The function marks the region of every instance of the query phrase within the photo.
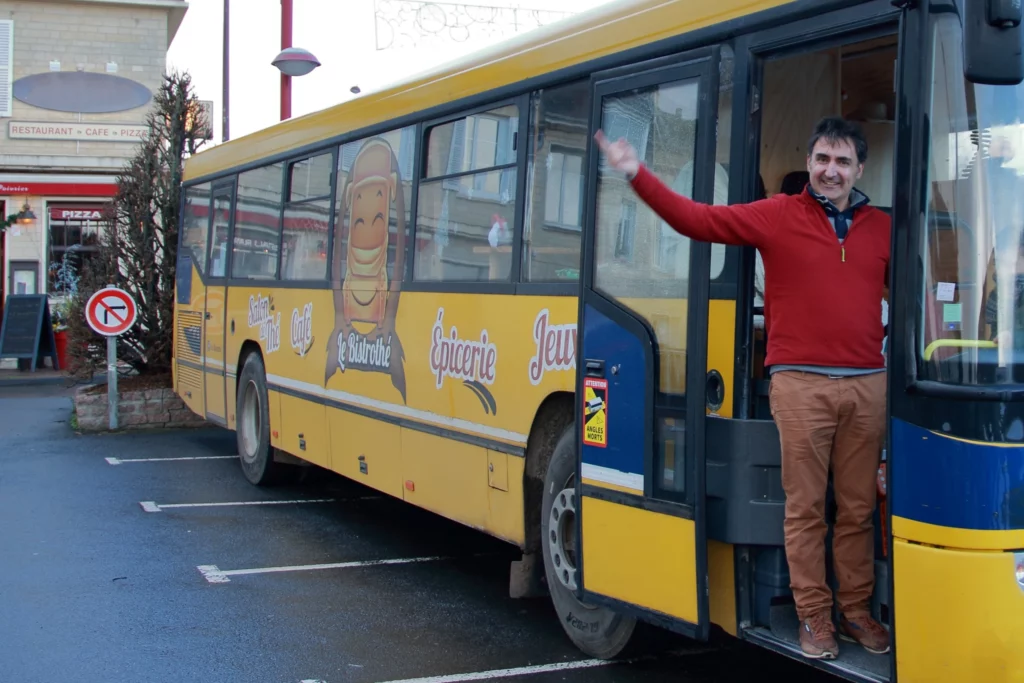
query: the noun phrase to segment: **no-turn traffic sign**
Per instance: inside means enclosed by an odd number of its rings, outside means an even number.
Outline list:
[[[132,297],[124,290],[112,287],[108,287],[97,291],[91,296],[86,305],[86,321],[93,330],[104,336],[117,336],[122,334],[134,324],[137,313],[136,305]]]

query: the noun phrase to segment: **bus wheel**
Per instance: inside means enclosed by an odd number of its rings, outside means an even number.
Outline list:
[[[542,507],[541,533],[545,573],[553,604],[563,628],[576,646],[590,656],[602,659],[612,659],[628,645],[637,621],[604,607],[585,604],[576,597],[579,548],[576,536],[576,455],[575,422],[564,431],[556,445],[547,469]]]
[[[237,445],[242,470],[245,476],[252,484],[260,486],[272,484],[278,480],[284,465],[274,461],[272,448],[270,442],[269,409],[264,365],[258,353],[252,353],[246,358],[238,382],[236,410],[237,421],[236,428]]]

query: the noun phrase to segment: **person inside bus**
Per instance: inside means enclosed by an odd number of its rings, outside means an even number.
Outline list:
[[[876,502],[876,475],[884,442],[886,406],[886,373],[882,347],[881,302],[887,285],[890,254],[890,217],[869,204],[869,198],[855,188],[867,158],[867,143],[858,126],[840,118],[825,118],[818,123],[810,136],[806,161],[809,181],[803,191],[738,205],[714,206],[697,203],[674,192],[640,161],[636,150],[624,139],[611,142],[600,129],[594,136],[610,167],[625,174],[639,198],[680,234],[699,241],[756,247],[763,257],[766,300],[771,300],[766,366],[770,366],[770,407],[780,435],[783,486],[786,494],[784,537],[793,593],[800,624],[799,636],[802,652],[807,658],[833,659],[839,654],[832,614],[833,598],[825,574],[826,492],[830,466],[838,510],[834,530],[834,564],[838,581],[839,635],[878,655],[890,651],[889,633],[869,615],[874,583],[873,513]]]
[[[990,338],[1000,346],[1012,345],[1014,352],[1024,352],[1024,319],[1024,244],[1018,251],[1015,272],[1001,273],[997,263],[996,283],[986,300],[984,308],[985,321],[989,326]],[[1013,302],[1010,309],[1012,317],[1008,319],[999,315],[999,286],[1004,279],[1008,286],[1005,290],[1012,294]]]

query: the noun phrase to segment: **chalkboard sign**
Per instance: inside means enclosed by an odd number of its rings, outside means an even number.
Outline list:
[[[9,295],[6,300],[0,337],[0,358],[31,359],[31,370],[34,372],[40,359],[48,355],[52,357],[54,369],[59,369],[59,365],[48,303],[46,295]]]

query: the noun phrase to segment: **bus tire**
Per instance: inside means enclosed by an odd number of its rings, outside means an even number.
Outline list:
[[[575,531],[576,488],[576,439],[574,422],[567,427],[555,446],[546,472],[542,505],[541,530],[545,574],[553,605],[564,630],[575,645],[589,656],[601,659],[611,659],[620,653],[628,644],[636,626],[636,620],[605,607],[588,605],[578,600],[574,592],[576,563],[578,556]]]
[[[274,449],[270,444],[270,431],[268,397],[264,364],[258,353],[251,353],[246,358],[239,378],[236,399],[236,438],[241,468],[247,480],[256,486],[266,486],[279,482],[285,465],[274,461]]]

